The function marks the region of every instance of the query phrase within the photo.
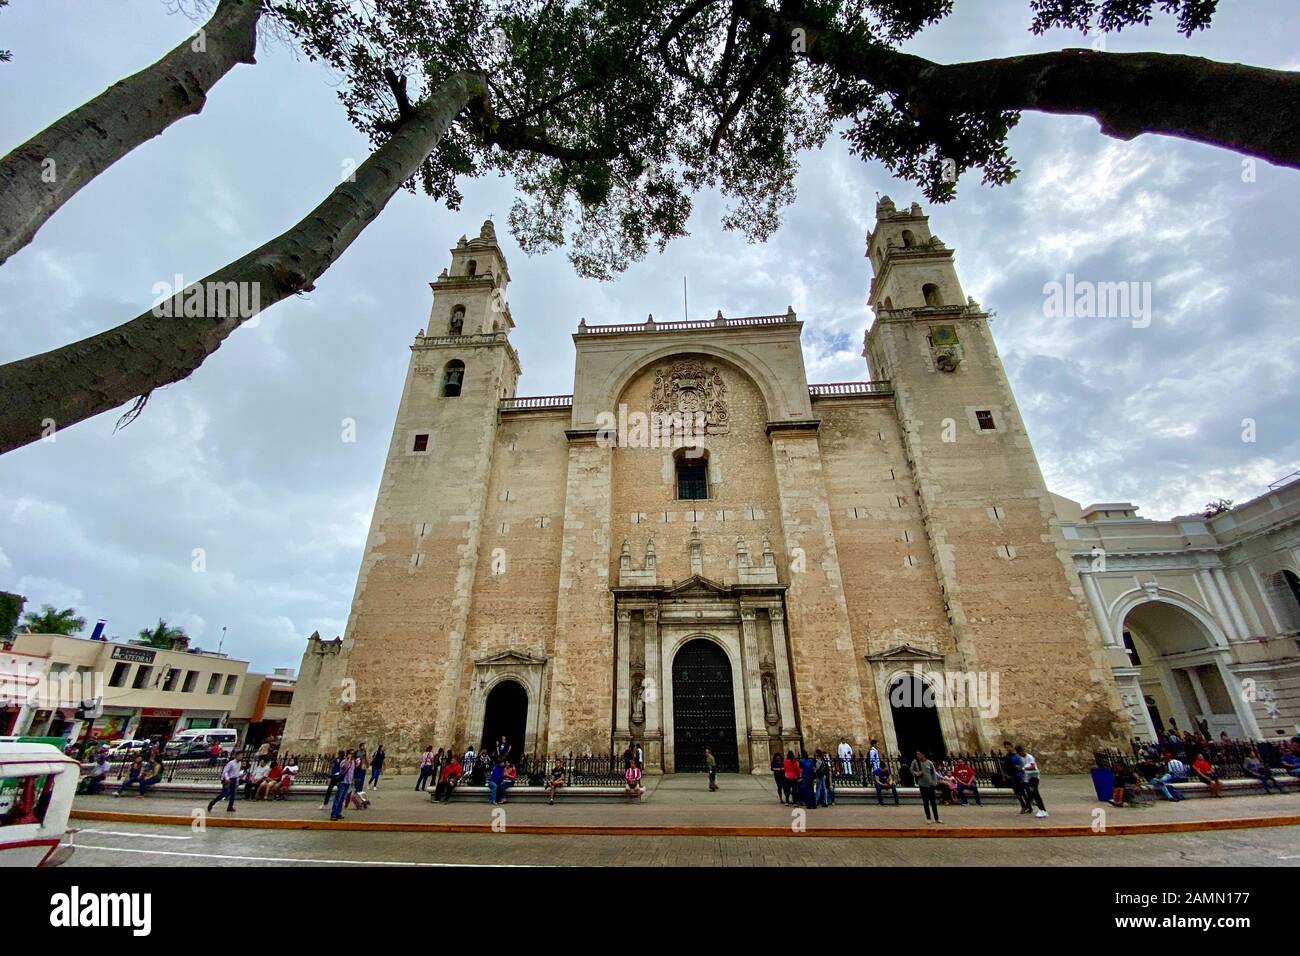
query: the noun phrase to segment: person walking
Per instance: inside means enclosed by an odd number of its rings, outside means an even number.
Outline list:
[[[814,805],[819,806],[829,806],[829,797],[827,791],[827,777],[829,773],[829,762],[828,755],[816,748],[814,756]]]
[[[379,781],[387,755],[381,742],[371,760],[370,775],[370,788],[377,791]]]
[[[368,808],[369,800],[364,792],[365,786],[367,767],[364,750],[360,750],[354,758],[351,799],[354,807],[358,809]]]
[[[910,766],[911,772],[919,788],[927,822],[931,821],[932,812],[934,823],[940,823],[939,811],[936,799],[937,774],[934,764],[927,757],[923,751],[918,750]]]
[[[421,792],[426,790],[428,780],[433,772],[434,755],[432,745],[427,745],[419,761],[417,782],[414,789]]]
[[[333,802],[330,819],[334,821],[343,820],[343,810],[347,802],[352,783],[357,762],[353,751],[347,751],[339,763],[338,779]]]
[[[716,782],[716,776],[717,768],[716,759],[710,750],[706,748],[704,752],[705,756],[706,771],[708,776],[709,786],[710,792],[716,792],[719,788]]]
[[[331,763],[327,785],[327,789],[320,808],[322,809],[331,806],[331,799],[341,777],[341,767],[345,754],[344,750],[339,750]]]
[[[870,747],[868,753],[869,772],[874,779],[876,772],[881,766],[881,756],[877,746],[877,739],[870,739]]]
[[[241,766],[238,754],[232,753],[231,757],[224,766],[220,777],[221,789],[218,795],[207,805],[207,811],[211,812],[214,806],[222,800],[228,798],[227,812],[235,812],[235,802],[241,770]]]
[[[1025,790],[1025,801],[1027,806],[1036,805],[1035,817],[1040,818],[1045,818],[1049,815],[1046,809],[1039,790],[1041,774],[1035,757],[1026,750],[1022,745],[1018,745],[1016,749],[1017,754],[1023,762],[1025,778],[1024,782]]]
[[[772,754],[770,765],[773,776],[779,802],[783,805],[786,803],[786,788],[784,770],[784,759],[778,750]]]

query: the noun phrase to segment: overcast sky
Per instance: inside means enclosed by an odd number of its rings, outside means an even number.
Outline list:
[[[307,634],[337,635],[344,626],[413,336],[428,321],[429,283],[449,261],[448,249],[491,213],[503,225],[512,199],[508,179],[463,182],[466,202],[455,214],[423,196],[399,195],[308,296],[281,303],[236,335],[189,380],[155,393],[140,420],[114,435],[112,413],[0,458],[0,588],[108,621],[108,633],[126,638],[164,616],[211,650],[227,626],[226,651],[259,667],[297,666]],[[1150,135],[1127,144],[1100,136],[1092,119],[1025,116],[1010,141],[1022,175],[997,190],[963,179],[957,201],[929,211],[933,230],[954,249],[965,291],[995,313],[993,331],[1051,489],[1082,502],[1132,500],[1148,518],[1191,512],[1217,496],[1245,501],[1300,465],[1296,252],[1300,231],[1300,174],[1259,163],[1253,182],[1244,181],[1241,156]],[[73,199],[0,272],[0,363],[52,348],[130,319],[152,303],[154,283],[198,279],[297,222],[368,151],[336,100],[331,76],[282,47],[263,43],[256,66],[240,66],[215,88],[204,111],[132,153]],[[803,162],[797,203],[769,244],[754,247],[720,229],[717,197],[699,196],[689,236],[608,284],[577,279],[562,253],[527,259],[500,228],[512,276],[509,295],[524,372],[519,394],[571,393],[575,324],[681,317],[681,276],[688,276],[692,318],[799,311],[810,382],[860,380],[870,272],[863,254],[878,192],[905,206],[921,196],[833,141]],[[0,66],[0,127],[8,150],[116,80],[152,62],[194,28],[158,0],[17,0],[0,14],[0,43],[15,59]],[[1295,3],[1228,3],[1210,31],[1187,42],[1167,22],[1107,39],[1108,50],[1156,49],[1300,70],[1300,8]],[[959,14],[923,35],[911,49],[947,61],[1089,45],[1078,33],[1031,37],[1027,0],[958,0]],[[1121,319],[1048,318],[1042,288],[1069,273],[1078,280],[1151,282],[1153,308],[1149,328]],[[344,418],[358,422],[355,444],[340,440]],[[1242,442],[1242,419],[1256,421],[1256,442]],[[191,570],[196,547],[206,554],[206,571]]]

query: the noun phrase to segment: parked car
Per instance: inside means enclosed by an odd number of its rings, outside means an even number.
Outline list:
[[[207,757],[214,742],[219,745],[223,754],[229,754],[238,746],[238,732],[232,728],[208,728],[181,731],[164,746],[164,756],[168,758]]]
[[[144,750],[152,742],[147,739],[138,740],[128,739],[122,739],[109,744],[109,757],[113,760],[126,758]]]
[[[79,763],[61,753],[57,745],[27,741],[15,741],[10,737],[10,742],[0,741],[0,866],[57,866],[67,861],[73,853],[73,847],[61,845],[68,834],[67,823],[80,772]]]

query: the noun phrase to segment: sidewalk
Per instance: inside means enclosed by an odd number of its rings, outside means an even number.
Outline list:
[[[778,836],[803,833],[831,836],[1068,836],[1221,829],[1300,825],[1300,793],[1162,802],[1140,809],[1119,809],[1097,800],[1088,775],[1046,778],[1042,793],[1051,816],[1039,820],[1005,803],[940,808],[945,822],[938,826],[926,823],[920,806],[857,803],[806,811],[780,805],[770,776],[720,775],[718,793],[709,793],[704,775],[647,776],[643,802],[568,803],[562,793],[554,806],[514,801],[495,808],[484,801],[432,804],[428,794],[415,791],[413,774],[383,779],[380,790],[367,790],[373,806],[367,811],[348,810],[343,822],[331,822],[317,799],[278,802],[238,801],[233,815],[219,804],[207,818],[206,825],[268,828],[467,832],[488,831],[506,815],[511,833],[535,833]],[[216,794],[216,787],[206,796],[77,797],[73,818],[185,824]]]

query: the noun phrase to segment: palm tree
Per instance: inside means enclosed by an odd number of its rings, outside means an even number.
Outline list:
[[[182,649],[188,646],[190,639],[182,627],[174,627],[168,624],[164,619],[160,618],[156,627],[149,629],[142,629],[139,633],[139,641],[147,646],[168,649]]]
[[[75,610],[71,608],[56,610],[52,605],[46,604],[41,607],[41,613],[29,612],[23,616],[23,623],[31,633],[73,635],[82,630],[86,622],[84,617],[77,616]]]

